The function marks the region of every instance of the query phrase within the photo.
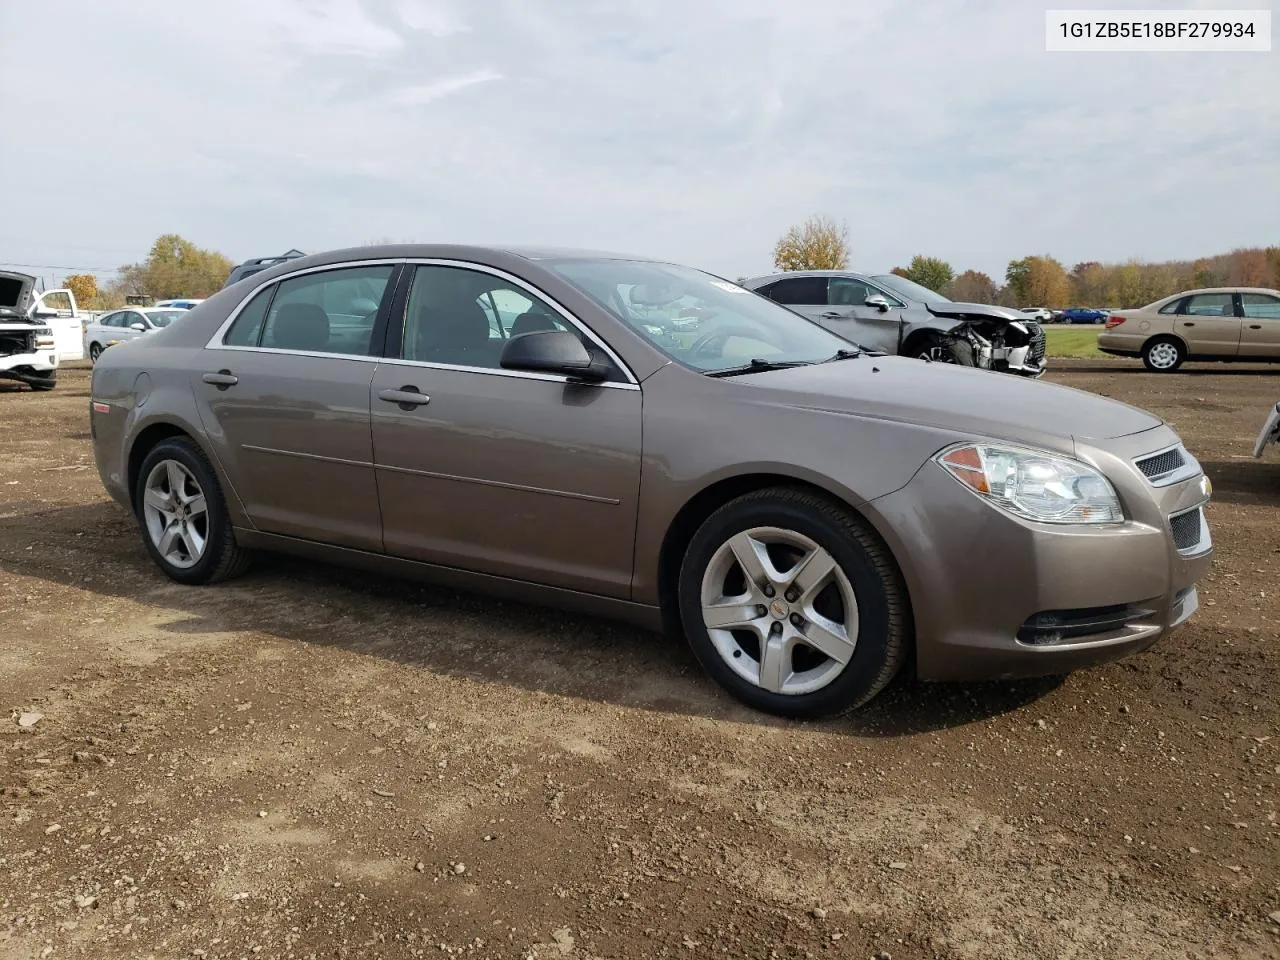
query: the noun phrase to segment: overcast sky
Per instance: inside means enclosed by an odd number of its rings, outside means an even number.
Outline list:
[[[1064,261],[1187,258],[1280,239],[1280,54],[1052,54],[1044,52],[1044,5],[1018,0],[593,0],[3,0],[0,4],[0,180],[0,261],[74,267],[111,266],[141,258],[158,233],[176,232],[238,260],[297,247],[309,251],[386,239],[586,246],[668,257],[734,276],[768,271],[773,241],[787,226],[817,212],[848,222],[854,268],[879,272],[922,252],[1002,277],[1009,258],[1047,252]],[[1200,5],[1274,7],[1272,0]]]

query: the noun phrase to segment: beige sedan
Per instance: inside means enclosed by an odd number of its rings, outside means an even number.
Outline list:
[[[1209,288],[1178,293],[1140,308],[1112,313],[1098,339],[1098,348],[1105,353],[1124,356],[1141,356],[1147,369],[1156,372],[1173,372],[1186,360],[1230,361],[1280,361],[1280,290],[1238,287],[1234,288]]]

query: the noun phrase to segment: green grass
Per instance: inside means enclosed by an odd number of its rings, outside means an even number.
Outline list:
[[[1103,328],[1099,326],[1079,327],[1064,327],[1045,326],[1047,356],[1051,358],[1095,358],[1108,356],[1099,351],[1096,345],[1098,333]]]

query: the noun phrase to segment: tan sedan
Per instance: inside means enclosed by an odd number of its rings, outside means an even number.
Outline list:
[[[1232,361],[1280,361],[1280,290],[1238,287],[1234,288],[1210,288],[1182,292],[1137,309],[1120,311],[1111,315],[1098,339],[1098,348],[1105,353],[1124,356],[1141,356],[1147,369],[1156,372],[1173,372],[1186,360]]]
[[[276,550],[624,619],[685,636],[710,674],[745,703],[777,713],[809,717],[867,703],[904,666],[932,681],[1055,674],[1141,651],[1196,612],[1196,582],[1210,570],[1209,480],[1173,429],[1153,415],[1092,394],[948,364],[866,353],[793,311],[723,279],[674,264],[578,252],[407,245],[360,248],[288,260],[229,286],[163,329],[104,350],[93,370],[90,424],[98,469],[109,493],[135,515],[145,547],[165,575],[182,584],[207,584],[242,572],[251,552]]]

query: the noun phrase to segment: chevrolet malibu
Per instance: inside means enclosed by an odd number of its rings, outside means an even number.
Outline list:
[[[183,584],[210,584],[242,572],[253,551],[282,551],[630,621],[684,635],[713,679],[756,709],[809,717],[854,708],[872,699],[906,665],[926,681],[1058,674],[1143,650],[1197,610],[1196,583],[1211,563],[1207,477],[1171,428],[1149,413],[1087,393],[956,366],[864,354],[809,320],[723,279],[670,263],[579,252],[415,245],[360,248],[288,260],[227,287],[164,329],[105,351],[92,372],[91,420],[97,466],[108,492],[136,516],[146,549],[165,575]]]

